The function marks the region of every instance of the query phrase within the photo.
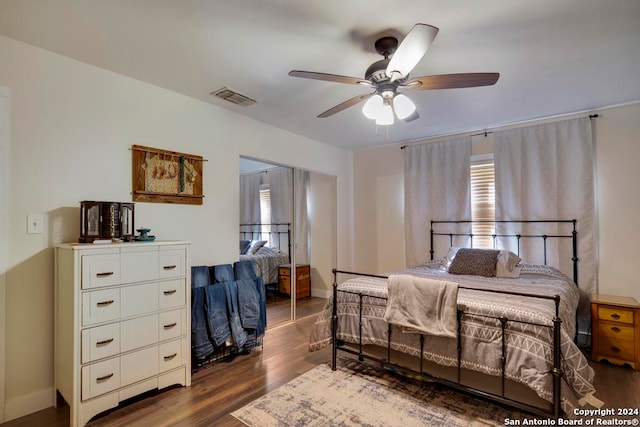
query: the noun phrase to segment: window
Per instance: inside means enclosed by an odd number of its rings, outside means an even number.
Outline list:
[[[492,155],[485,156],[473,156],[471,160],[471,167],[470,176],[472,220],[492,221],[485,223],[473,224],[472,229],[474,236],[473,241],[473,246],[477,248],[493,248],[494,244],[493,240],[490,236],[495,233],[495,191],[495,185],[494,164]],[[483,235],[477,237],[475,235]]]
[[[259,194],[260,202],[260,209],[261,235],[260,239],[269,241],[269,246],[272,246],[272,242],[270,242],[271,232],[271,208],[270,189],[268,185],[264,184],[260,186]]]

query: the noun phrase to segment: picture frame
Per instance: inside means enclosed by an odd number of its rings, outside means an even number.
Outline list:
[[[199,205],[203,205],[203,164],[205,160],[201,156],[137,145],[133,145],[131,149],[132,153],[132,198],[134,202],[169,203]]]

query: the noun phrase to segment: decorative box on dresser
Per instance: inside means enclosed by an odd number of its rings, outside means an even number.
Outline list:
[[[306,264],[297,264],[295,269],[296,279],[296,299],[307,297],[311,297],[310,266]],[[279,266],[279,292],[291,296],[291,264],[284,264]]]
[[[82,426],[97,414],[118,405],[121,401],[153,389],[161,389],[174,384],[189,386],[191,382],[190,331],[190,243],[182,241],[103,244],[65,244],[55,247],[55,298],[54,379],[57,404],[61,395],[70,407],[70,426]]]
[[[610,363],[620,365],[629,364],[633,369],[640,370],[640,304],[633,298],[599,294],[591,294],[592,327],[592,358],[596,363],[606,358]]]

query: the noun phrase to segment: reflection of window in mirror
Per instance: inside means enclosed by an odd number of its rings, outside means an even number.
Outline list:
[[[269,240],[270,246],[274,246],[275,242],[273,241],[276,239],[271,239],[271,233],[272,229],[271,224],[271,204],[269,184],[261,184],[259,192],[260,206],[260,217],[261,229],[263,236],[268,236]]]

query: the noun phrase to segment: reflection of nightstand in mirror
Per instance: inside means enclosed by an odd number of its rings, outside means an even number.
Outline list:
[[[634,369],[640,369],[640,304],[633,298],[599,294],[591,294],[592,327],[592,359],[596,362],[607,359],[610,363],[621,365],[628,364]]]
[[[296,273],[296,299],[307,297],[311,297],[310,266],[306,264],[297,264],[295,269]],[[287,295],[291,295],[291,264],[284,264],[279,266],[279,292]]]

